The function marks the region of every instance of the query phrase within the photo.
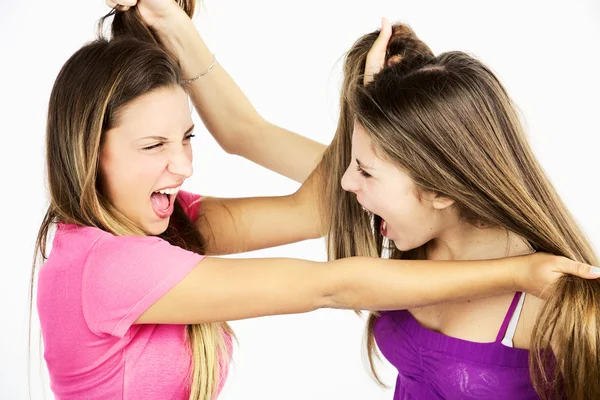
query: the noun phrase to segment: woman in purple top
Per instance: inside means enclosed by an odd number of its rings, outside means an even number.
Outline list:
[[[382,30],[360,38],[347,55],[341,117],[336,135],[322,162],[342,187],[330,185],[327,198],[337,200],[331,208],[329,240],[332,259],[357,254],[377,254],[396,259],[475,260],[517,256],[541,250],[592,263],[598,261],[590,245],[560,199],[530,149],[510,98],[494,74],[478,60],[462,52],[448,52],[437,56],[405,25],[390,26],[386,21]],[[600,283],[576,279],[561,279],[546,302],[535,296],[516,293],[371,314],[368,325],[368,348],[372,369],[375,345],[398,370],[394,399],[513,399],[552,398],[586,399],[599,397]],[[374,62],[384,67],[375,75],[363,73]]]
[[[335,178],[341,179],[343,190],[332,184],[328,196],[339,200],[331,210],[330,244],[335,258],[357,254],[346,249],[361,248],[396,259],[475,260],[515,256],[541,251],[562,255],[584,262],[596,263],[598,257],[555,191],[532,152],[510,98],[496,77],[483,63],[462,52],[448,52],[435,56],[407,25],[385,25],[381,32],[363,36],[348,53],[346,64],[345,98],[338,132],[323,161]],[[371,314],[368,326],[368,344],[371,361],[376,343],[384,356],[399,370],[394,399],[507,399],[556,398],[581,399],[600,398],[600,282],[561,278],[546,302],[535,296],[518,293]],[[378,74],[363,76],[364,65],[376,62],[384,66]],[[342,228],[350,222],[355,228],[351,234]],[[368,213],[354,219],[361,208]]]
[[[477,260],[517,256],[539,251],[550,252],[593,264],[598,264],[590,246],[555,192],[529,148],[509,98],[495,76],[479,61],[459,51],[436,56],[405,26],[384,24],[381,34],[371,33],[357,41],[346,57],[340,119],[336,136],[322,158],[319,170],[331,174],[325,182],[323,212],[330,218],[328,240],[331,259],[362,255],[409,259],[448,260]],[[395,399],[482,398],[514,398],[559,397],[586,399],[600,393],[597,321],[600,295],[600,282],[568,277],[560,280],[545,303],[541,293],[525,296],[520,292],[435,305],[420,302],[420,307],[371,315],[368,328],[370,354],[376,342],[384,355],[398,370]],[[220,84],[215,76],[195,85],[205,90],[196,92],[194,100],[204,120],[224,148],[298,180],[304,180],[323,148],[263,121],[227,76],[220,72]],[[172,44],[183,64],[211,64],[212,56],[203,43],[182,41],[174,31],[176,25],[147,4],[142,14],[148,23],[163,30],[163,42]],[[247,147],[236,133],[261,131],[261,141]],[[218,118],[224,108],[232,118]],[[385,66],[378,74],[364,73],[375,69]],[[559,368],[547,368],[554,359]],[[210,97],[218,87],[220,96]]]

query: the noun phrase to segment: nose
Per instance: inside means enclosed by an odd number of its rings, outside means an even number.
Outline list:
[[[344,190],[350,192],[356,193],[359,189],[359,183],[356,176],[353,175],[355,175],[351,169],[351,164],[346,170],[341,180],[341,185]]]
[[[169,160],[167,167],[167,169],[170,173],[181,176],[185,178],[189,178],[193,173],[193,168],[191,151],[190,151],[184,147],[184,148],[174,151]]]

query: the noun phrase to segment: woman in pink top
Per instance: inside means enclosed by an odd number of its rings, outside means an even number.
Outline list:
[[[451,262],[392,260],[359,257],[323,263],[291,259],[224,259],[204,256],[268,247],[323,235],[315,198],[321,172],[315,173],[294,195],[275,198],[233,199],[205,198],[179,190],[184,180],[192,174],[191,140],[193,129],[188,102],[188,92],[196,100],[222,85],[214,82],[226,73],[214,62],[183,63],[181,67],[159,46],[132,10],[115,16],[112,40],[99,39],[79,49],[62,68],[51,92],[47,128],[47,164],[50,204],[39,233],[37,246],[46,260],[39,273],[37,302],[52,388],[57,399],[209,399],[217,397],[226,377],[231,351],[231,332],[225,321],[267,315],[304,312],[322,307],[377,310],[399,309],[476,296],[520,290],[538,293],[562,275],[559,271],[595,278],[588,266],[557,257],[542,254],[497,261]],[[164,8],[188,23],[187,16],[172,4]],[[46,243],[51,227],[56,226],[51,252],[46,254]],[[189,16],[194,4],[185,4]]]

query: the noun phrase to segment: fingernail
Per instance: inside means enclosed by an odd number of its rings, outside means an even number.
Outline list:
[[[598,267],[592,267],[591,269],[591,273],[595,275],[600,275],[600,268]]]

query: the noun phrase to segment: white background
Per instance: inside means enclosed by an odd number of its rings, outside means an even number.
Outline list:
[[[474,54],[494,69],[523,112],[534,150],[561,195],[598,250],[600,242],[600,214],[598,210],[599,134],[600,3],[592,0],[546,1],[446,1],[430,2],[329,0],[325,1],[206,0],[206,8],[196,17],[196,24],[214,53],[266,119],[326,144],[331,140],[336,125],[341,58],[359,36],[378,28],[381,16],[409,23],[436,54],[448,50],[463,50]],[[0,399],[26,399],[28,285],[34,241],[46,204],[43,160],[46,108],[51,87],[63,62],[84,43],[93,39],[95,21],[108,11],[103,0],[69,1],[1,1],[0,16],[1,81],[0,156],[3,191],[0,210],[4,212],[1,243],[0,286]],[[360,355],[364,322],[349,311],[322,310],[310,314],[262,318],[232,323],[241,344],[234,352],[234,365],[221,399],[392,399],[392,391],[380,389],[369,377]],[[201,127],[195,140],[195,174],[187,183],[186,189],[217,196],[239,196],[289,194],[299,185],[222,151]],[[249,256],[283,256],[325,260],[324,242],[317,240],[253,253]],[[41,398],[38,354],[33,346],[32,373],[35,399]],[[394,371],[384,364],[380,369],[388,384],[394,384]]]

